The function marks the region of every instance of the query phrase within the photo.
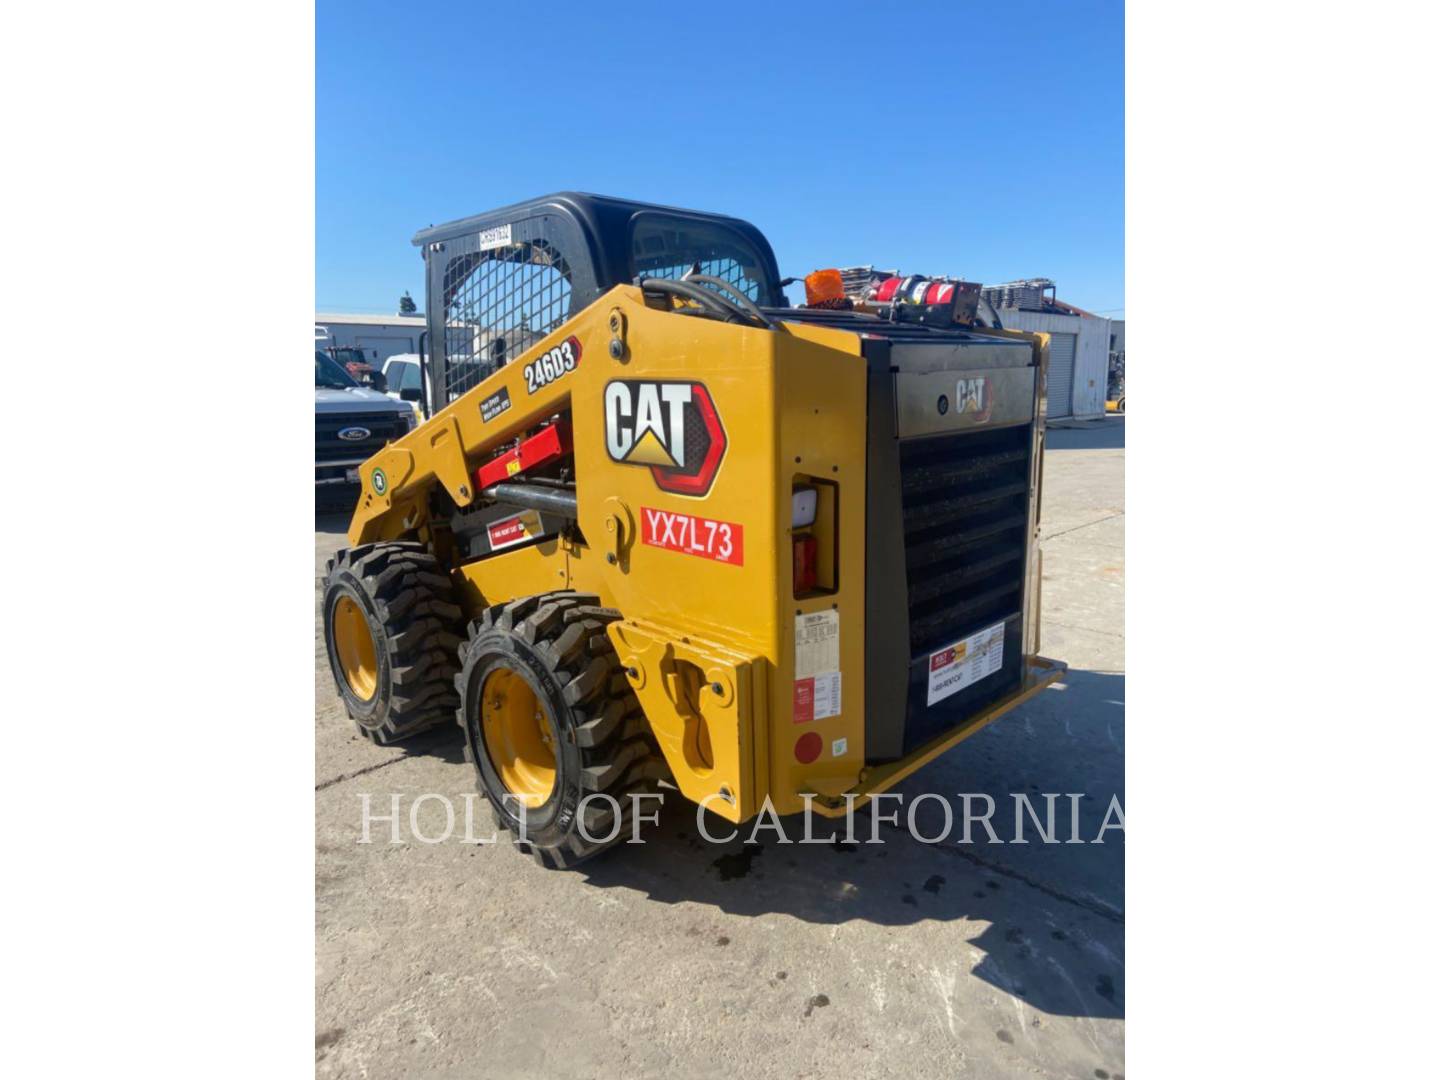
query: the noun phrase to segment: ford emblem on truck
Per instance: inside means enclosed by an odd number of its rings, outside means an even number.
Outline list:
[[[370,430],[362,427],[354,426],[341,429],[338,433],[338,437],[343,440],[350,441],[361,441],[370,438],[371,434]]]

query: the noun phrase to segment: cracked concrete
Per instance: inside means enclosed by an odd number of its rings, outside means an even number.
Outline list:
[[[426,837],[443,832],[446,810],[431,792],[449,796],[465,832],[463,796],[474,787],[455,732],[437,731],[405,749],[381,749],[355,736],[334,695],[316,626],[316,1057],[319,1076],[887,1076],[1124,1076],[1124,843],[1117,829],[1091,844],[1112,795],[1123,799],[1124,681],[1123,419],[1094,425],[1049,431],[1046,468],[1043,650],[1071,664],[1067,679],[908,780],[902,791],[991,795],[1000,836],[1014,835],[1010,794],[1030,793],[1043,819],[1042,792],[1078,796],[1082,843],[1040,844],[1028,818],[1028,844],[926,845],[887,825],[883,844],[785,845],[768,833],[759,845],[713,847],[698,840],[692,808],[671,799],[649,844],[623,848],[573,874],[548,874],[502,843],[389,843],[389,825],[373,825],[373,844],[359,844],[361,795],[382,815],[393,792]],[[316,574],[343,540],[344,519],[331,516],[317,525]],[[478,806],[471,835],[489,840],[489,816]],[[932,831],[933,815],[916,814],[921,833]],[[861,814],[856,835],[868,838],[870,821]]]

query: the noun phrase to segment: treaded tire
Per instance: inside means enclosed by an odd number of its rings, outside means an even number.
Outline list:
[[[326,648],[337,690],[360,734],[380,745],[388,745],[420,733],[453,717],[457,702],[453,681],[457,668],[461,609],[455,604],[452,582],[425,545],[412,542],[382,542],[342,550],[329,560],[323,608]],[[348,598],[361,607],[370,631],[376,669],[374,694],[362,699],[350,685],[336,651],[335,610],[342,598]]]
[[[658,792],[658,781],[670,775],[605,631],[606,624],[621,618],[617,610],[600,607],[596,595],[557,591],[492,607],[470,623],[467,640],[460,648],[462,667],[454,682],[461,698],[456,720],[465,732],[466,757],[475,766],[479,791],[490,801],[497,826],[511,833],[515,845],[548,869],[570,868],[632,837],[636,805],[632,796]],[[511,798],[486,745],[481,718],[481,693],[488,675],[504,668],[520,675],[546,709],[553,725],[556,773],[554,787],[544,805],[525,811],[523,831],[516,801]],[[650,814],[660,809],[656,800],[641,800],[640,813]]]

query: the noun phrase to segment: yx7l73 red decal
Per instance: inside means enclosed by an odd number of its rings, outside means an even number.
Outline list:
[[[743,525],[641,506],[641,539],[644,544],[706,558],[738,566],[744,565]]]

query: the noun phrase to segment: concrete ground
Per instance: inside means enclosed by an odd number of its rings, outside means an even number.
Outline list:
[[[475,789],[456,728],[432,734],[408,749],[381,749],[356,736],[334,693],[316,620],[317,753],[317,1074],[321,1076],[532,1077],[797,1077],[966,1076],[1120,1077],[1124,1070],[1124,834],[1109,829],[1104,843],[1042,844],[1027,817],[1027,844],[990,844],[978,825],[971,844],[922,844],[901,830],[882,825],[883,845],[781,845],[771,832],[759,845],[714,847],[697,840],[693,808],[673,797],[644,845],[618,849],[572,873],[548,873],[507,845],[463,843],[463,797]],[[1043,512],[1043,651],[1070,664],[1068,678],[919,772],[899,790],[948,794],[967,792],[992,795],[999,838],[1014,837],[1014,793],[1056,793],[1060,840],[1070,839],[1069,794],[1078,795],[1081,840],[1094,840],[1113,795],[1124,800],[1124,420],[1049,431]],[[389,844],[389,823],[373,824],[372,844],[360,844],[362,796],[369,794],[374,814],[388,815],[391,795],[400,795],[406,843]],[[325,558],[343,544],[344,516],[323,516],[316,533],[317,608]],[[430,845],[408,838],[411,809],[425,836],[444,833],[445,806],[425,793],[448,796],[460,815],[455,839]],[[932,836],[943,824],[936,800],[926,801],[916,823]],[[490,838],[489,812],[477,804],[473,836]]]

